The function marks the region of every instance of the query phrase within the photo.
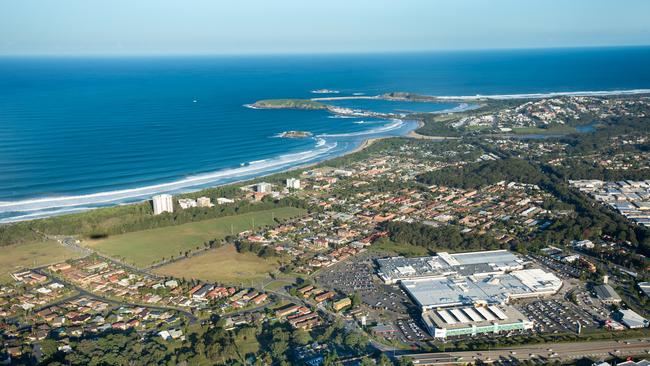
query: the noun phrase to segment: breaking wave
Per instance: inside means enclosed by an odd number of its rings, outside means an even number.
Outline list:
[[[57,214],[80,211],[111,204],[137,201],[164,192],[180,192],[212,185],[220,184],[272,173],[289,167],[315,161],[329,153],[337,147],[338,143],[324,141],[311,150],[283,155],[276,158],[255,161],[243,166],[187,177],[177,181],[135,188],[118,190],[81,195],[40,198],[9,202],[0,202],[0,213],[20,213],[35,212],[32,214],[14,215],[0,219],[0,222],[7,222],[30,219]]]
[[[606,96],[625,95],[646,94],[650,94],[650,89],[631,89],[627,90],[594,91],[557,92],[539,93],[506,94],[484,95],[479,94],[472,96],[437,96],[436,98],[442,99],[459,100],[467,99],[471,100],[479,98],[490,99],[534,99],[555,97],[562,96]]]

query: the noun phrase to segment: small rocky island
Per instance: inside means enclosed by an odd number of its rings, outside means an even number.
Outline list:
[[[255,104],[248,105],[248,107],[256,109],[294,109],[317,110],[322,110],[329,108],[325,104],[307,99],[270,99],[268,100],[261,100],[254,103]]]
[[[279,137],[286,138],[305,138],[312,137],[313,133],[306,131],[285,131],[280,134]]]

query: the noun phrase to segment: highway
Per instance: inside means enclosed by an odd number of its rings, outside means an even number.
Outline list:
[[[397,358],[406,357],[412,359],[415,365],[444,365],[465,363],[480,360],[486,363],[490,363],[501,360],[525,360],[536,359],[543,363],[549,360],[559,360],[566,361],[584,358],[590,358],[594,360],[601,360],[610,358],[615,356],[622,357],[634,355],[648,354],[650,350],[650,338],[636,338],[618,342],[613,340],[589,342],[528,345],[509,348],[478,351],[472,351],[437,353],[405,354],[396,356]]]

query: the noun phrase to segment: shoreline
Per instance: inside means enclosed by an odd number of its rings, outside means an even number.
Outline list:
[[[295,165],[278,170],[249,177],[245,177],[228,182],[214,184],[184,191],[174,192],[161,192],[152,194],[148,197],[144,199],[136,199],[132,201],[124,202],[114,202],[90,207],[86,204],[78,205],[81,207],[67,206],[71,208],[64,212],[57,212],[57,209],[50,212],[43,212],[41,216],[38,213],[39,209],[19,211],[20,215],[0,219],[0,226],[23,222],[47,219],[53,217],[80,214],[101,209],[106,209],[118,206],[125,206],[142,204],[150,200],[151,196],[156,194],[167,193],[176,196],[182,196],[186,194],[193,194],[207,190],[226,186],[239,184],[260,179],[278,174],[283,174],[323,164],[329,161],[359,152],[367,148],[376,142],[387,138],[400,137],[409,137],[409,134],[420,127],[422,123],[418,123],[417,127],[407,133],[401,134],[402,135],[369,137],[362,140],[358,146],[350,150],[337,155],[329,156],[324,159]],[[65,205],[58,208],[59,209],[65,208]]]
[[[423,98],[423,100],[415,100],[402,97],[392,97],[384,94],[369,96],[365,95],[361,96],[338,96],[309,98],[313,101],[326,101],[363,99],[396,101],[433,103],[446,102],[466,102],[492,100],[532,99],[552,98],[568,96],[580,97],[617,96],[632,96],[650,94],[650,89],[644,89],[641,88],[637,89],[604,90],[596,91],[567,91],[540,93],[499,94],[475,95],[441,96],[412,94],[418,98]]]
[[[423,135],[416,132],[416,131],[425,126],[425,123],[421,121],[418,121],[418,127],[415,129],[409,132],[406,136],[410,138],[428,140],[436,141],[455,140],[459,139],[462,137],[448,136],[443,136]]]
[[[16,210],[17,215],[0,219],[0,226],[19,222],[46,219],[51,217],[75,214],[111,207],[126,205],[140,204],[149,200],[152,195],[163,193],[167,193],[180,196],[214,188],[226,186],[259,179],[277,174],[290,172],[315,166],[337,158],[357,153],[371,146],[378,141],[388,138],[399,137],[433,141],[457,140],[463,138],[459,136],[444,136],[424,135],[416,132],[426,125],[423,121],[410,119],[409,122],[417,122],[417,127],[400,135],[375,136],[366,138],[356,147],[348,151],[336,155],[328,156],[321,160],[317,158],[311,162],[306,162],[255,175],[245,175],[227,182],[202,185],[192,188],[167,191],[162,191],[136,197],[132,200],[125,198],[122,202],[118,199],[103,202],[99,201],[91,203],[72,204],[60,206],[52,206],[40,209]],[[634,90],[599,92],[579,92],[534,94],[535,97],[546,95],[550,96],[586,94],[603,95],[619,95],[642,94],[650,90],[646,89],[636,89]],[[412,101],[407,99],[382,95],[369,96],[364,94],[363,96],[338,96],[318,98],[312,98],[312,100],[371,99],[378,99]],[[461,104],[461,108],[450,109],[431,113],[457,113],[480,108],[483,104]],[[460,102],[464,97],[459,98],[455,97],[428,97],[432,99],[426,102],[449,102],[452,98]],[[489,99],[489,96],[474,96],[467,99]],[[398,118],[403,122],[408,121],[403,118]],[[532,98],[533,94],[528,94],[528,98]]]

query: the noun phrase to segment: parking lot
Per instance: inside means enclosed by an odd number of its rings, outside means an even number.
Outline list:
[[[581,270],[569,264],[553,259],[549,257],[536,255],[532,255],[528,257],[533,260],[547,268],[551,270],[559,277],[565,280],[571,278],[579,278],[582,272]]]
[[[395,325],[400,332],[404,342],[411,342],[422,341],[427,340],[431,338],[426,331],[419,326],[416,321],[411,318],[405,319],[400,319],[395,322]]]
[[[335,290],[348,295],[358,293],[363,303],[367,305],[370,309],[393,313],[391,317],[394,319],[408,315],[414,306],[403,290],[397,285],[392,286],[386,285],[376,276],[374,266],[374,260],[379,255],[367,252],[358,255],[354,258],[342,263],[333,266],[322,271],[316,278],[317,285]]]
[[[538,332],[554,333],[567,332],[577,332],[578,321],[582,326],[583,331],[587,329],[595,329],[600,326],[600,322],[591,314],[568,301],[556,299],[544,299],[537,300],[517,306],[522,313],[535,323],[534,330]]]

